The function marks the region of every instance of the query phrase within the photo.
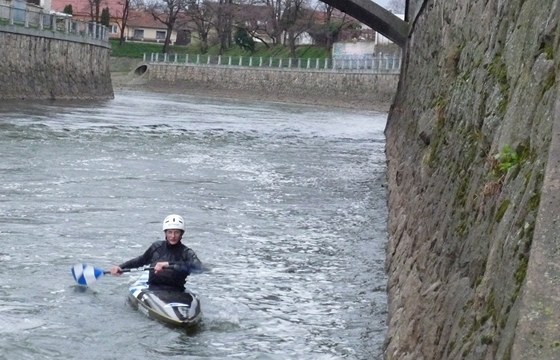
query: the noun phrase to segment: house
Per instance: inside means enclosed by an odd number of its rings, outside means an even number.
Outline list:
[[[78,20],[91,21],[96,17],[95,12],[101,13],[104,8],[108,8],[110,16],[109,38],[116,39],[121,38],[121,34],[126,41],[147,42],[164,42],[167,35],[167,26],[158,20],[147,10],[131,10],[127,19],[126,26],[122,28],[122,19],[124,0],[99,0],[98,9],[93,8],[94,0],[27,0],[32,1],[51,2],[51,8],[53,12],[62,13],[68,5],[72,5],[72,16]],[[330,36],[336,33],[336,37],[338,41],[372,38],[374,34],[371,29],[363,30],[357,21],[339,11],[334,11],[328,15],[323,11],[316,12],[311,9],[304,9],[302,14],[306,15],[296,23],[293,28],[296,36],[295,45],[327,44]],[[254,41],[270,44],[276,42],[287,44],[288,35],[285,31],[275,35],[280,29],[271,26],[279,19],[273,19],[273,8],[262,4],[244,4],[235,4],[229,9],[236,25],[243,24],[245,28]],[[187,13],[181,15],[176,24],[170,35],[170,45],[188,45],[191,41],[191,36],[196,38],[198,34],[192,14]],[[221,13],[219,2],[212,1],[204,4],[207,9],[203,16],[208,17],[205,21],[211,23],[216,16]],[[216,28],[209,29],[212,41],[217,41]],[[339,26],[332,34],[325,30],[333,26]]]
[[[156,42],[164,42],[167,34],[167,26],[154,18],[150,12],[145,10],[130,10],[126,25],[123,32],[125,40],[129,41]],[[91,21],[95,16],[95,10],[91,5],[90,0],[41,0],[44,1],[51,1],[51,10],[55,12],[62,12],[66,6],[71,5],[73,13],[73,18],[86,21]],[[99,12],[108,7],[110,16],[109,37],[115,39],[119,39],[121,35],[121,27],[124,2],[121,0],[100,0],[99,7]],[[171,44],[175,43],[177,39],[177,33],[174,29],[171,35]]]
[[[167,26],[154,18],[150,12],[144,11],[130,11],[125,32],[125,39],[128,41],[164,42],[167,34]],[[170,39],[170,43],[174,45],[177,40],[177,31],[173,28]]]
[[[91,5],[89,0],[49,0],[51,3],[51,13],[63,13],[65,8],[69,5],[72,7],[72,17],[77,20],[86,21],[91,21],[95,16],[95,10]],[[111,38],[120,37],[119,29],[117,24],[117,20],[122,14],[122,5],[119,0],[114,0],[110,1],[106,0],[100,0],[99,7],[99,16],[103,8],[109,8],[109,12],[111,19],[110,26],[108,27],[109,37]]]

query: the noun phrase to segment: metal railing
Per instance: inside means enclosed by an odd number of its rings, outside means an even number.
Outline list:
[[[401,57],[385,56],[357,59],[353,58],[340,58],[336,59],[322,58],[285,58],[263,57],[231,56],[210,55],[198,54],[199,55],[151,53],[152,54],[144,54],[143,61],[153,63],[165,63],[206,66],[237,67],[248,67],[302,70],[359,72],[380,73],[399,73],[400,69]]]
[[[86,22],[73,20],[68,16],[44,13],[42,10],[25,7],[20,8],[4,5],[0,5],[0,25],[13,25],[42,30],[47,30],[56,32],[60,32],[68,34],[74,34],[94,39],[102,40],[108,42],[108,30],[104,25],[93,22]]]

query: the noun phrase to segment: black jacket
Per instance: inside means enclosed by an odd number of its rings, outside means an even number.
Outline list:
[[[137,268],[148,265],[153,266],[158,262],[169,262],[170,267],[160,272],[156,275],[154,271],[150,270],[148,285],[152,286],[174,288],[180,290],[184,290],[184,284],[188,275],[192,272],[200,272],[202,269],[202,264],[193,250],[181,243],[174,245],[167,244],[167,241],[156,241],[142,255],[125,262],[120,265],[121,269]]]

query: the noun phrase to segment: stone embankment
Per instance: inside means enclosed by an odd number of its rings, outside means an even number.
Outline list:
[[[108,42],[85,38],[75,35],[10,25],[0,25],[0,47],[4,56],[0,62],[0,99],[105,99],[114,97],[109,67],[110,49]]]
[[[398,74],[377,74],[369,73],[302,70],[289,70],[196,65],[145,63],[137,62],[128,73],[122,71],[130,65],[125,59],[113,59],[113,81],[116,89],[144,89],[205,96],[262,100],[356,108],[370,110],[387,111],[396,91],[398,80]]]
[[[560,233],[559,169],[560,143],[558,80],[560,65],[559,31],[560,9],[558,2],[550,0],[534,1],[504,0],[460,1],[410,0],[408,6],[412,29],[406,48],[399,88],[390,112],[386,131],[388,168],[389,211],[387,262],[389,299],[389,326],[385,358],[402,360],[435,359],[560,359],[560,249],[557,239]]]

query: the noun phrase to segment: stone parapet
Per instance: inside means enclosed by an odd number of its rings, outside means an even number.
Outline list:
[[[280,98],[299,97],[317,97],[360,102],[390,103],[396,91],[399,74],[380,74],[349,72],[301,70],[293,70],[262,68],[243,68],[190,65],[162,64],[157,63],[145,65],[145,76],[148,81],[166,82],[175,87],[179,82],[182,86],[221,91],[242,92],[260,94],[269,98],[276,96]]]
[[[43,31],[16,26],[0,25],[0,46],[3,56],[0,65],[0,99],[105,99],[114,97],[109,67],[110,49],[107,42],[59,32]]]

